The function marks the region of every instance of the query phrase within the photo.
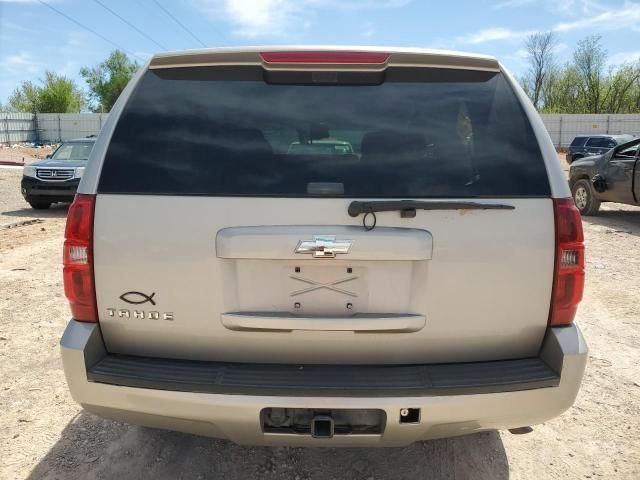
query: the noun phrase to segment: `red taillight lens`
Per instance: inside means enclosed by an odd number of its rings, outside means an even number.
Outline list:
[[[390,55],[386,53],[370,52],[330,51],[292,51],[290,52],[264,52],[260,54],[265,63],[313,63],[336,64],[384,64]]]
[[[580,213],[571,198],[553,199],[556,231],[556,247],[554,280],[549,320],[550,326],[566,325],[573,322],[578,305],[582,298],[584,286],[584,240]]]
[[[97,322],[97,312],[93,268],[93,224],[95,204],[95,195],[78,194],[69,208],[65,232],[65,239],[63,255],[63,273],[65,294],[69,301],[73,318],[78,321]]]

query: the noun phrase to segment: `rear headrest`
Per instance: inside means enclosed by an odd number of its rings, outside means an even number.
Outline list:
[[[410,156],[423,155],[426,149],[426,140],[424,136],[420,134],[391,131],[375,131],[364,134],[361,145],[361,151],[362,157],[374,156],[381,155]]]
[[[272,148],[262,132],[258,129],[254,128],[226,128],[219,131],[216,143],[220,146],[230,151],[248,151],[268,153],[272,153]]]

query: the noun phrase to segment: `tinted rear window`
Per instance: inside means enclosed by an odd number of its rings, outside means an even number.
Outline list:
[[[615,141],[611,138],[607,137],[592,137],[587,141],[586,146],[606,148],[612,148],[617,145]]]
[[[194,67],[147,71],[131,97],[117,125],[107,152],[98,189],[102,193],[129,193],[195,195],[308,196],[308,184],[322,182],[343,184],[345,197],[433,197],[538,196],[549,195],[549,185],[538,144],[523,111],[503,76],[499,73],[417,68],[391,68],[368,83],[361,78],[349,84],[312,84],[313,75],[287,75],[286,82],[273,83],[260,67]]]
[[[588,137],[575,137],[570,146],[574,147],[583,146],[585,145],[587,138]]]

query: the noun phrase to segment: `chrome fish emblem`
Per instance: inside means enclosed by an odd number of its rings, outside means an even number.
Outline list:
[[[119,298],[125,302],[131,304],[138,305],[143,304],[149,302],[155,306],[156,304],[153,298],[155,295],[155,291],[150,295],[145,294],[141,292],[135,291],[130,291],[122,294]]]

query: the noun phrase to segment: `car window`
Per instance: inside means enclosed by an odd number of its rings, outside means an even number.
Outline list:
[[[640,147],[640,142],[639,142],[616,152],[616,156],[620,156],[631,157],[635,156],[638,151],[639,145]]]
[[[526,115],[505,78],[501,73],[422,68],[388,68],[380,84],[332,84],[270,83],[261,67],[195,67],[179,69],[154,69],[145,73],[119,120],[106,153],[98,191],[102,193],[134,193],[196,195],[307,196],[310,182],[343,183],[345,197],[427,197],[540,196],[549,194],[549,184],[541,152]]]
[[[601,147],[605,146],[606,139],[605,139],[601,137],[590,137],[586,143],[587,148],[588,147]]]
[[[587,137],[575,137],[571,144],[569,145],[572,147],[577,147],[584,146],[586,141],[587,141]]]
[[[614,139],[618,145],[623,145],[621,144],[627,143],[635,139],[634,138],[634,137],[630,135],[625,135],[617,137]]]
[[[85,143],[66,143],[60,146],[55,152],[52,157],[52,159],[62,161],[67,160],[71,161],[80,160],[87,160],[94,144],[87,142]]]

